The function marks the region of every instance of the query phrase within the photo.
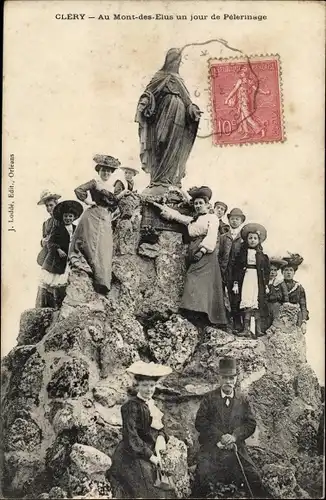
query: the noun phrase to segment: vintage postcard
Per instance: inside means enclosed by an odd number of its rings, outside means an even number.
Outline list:
[[[121,0],[6,0],[4,8],[2,207],[1,498],[323,498],[324,464],[324,172],[325,3],[313,1]]]

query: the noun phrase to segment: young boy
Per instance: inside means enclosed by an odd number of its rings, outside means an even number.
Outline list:
[[[226,212],[228,208],[226,204],[224,202],[220,201],[216,201],[214,205],[214,213],[215,213],[219,220],[219,231],[218,229],[219,235],[221,235],[226,233],[230,230],[230,226],[223,221],[222,219]]]
[[[240,234],[242,226],[246,219],[246,217],[239,208],[233,208],[227,216],[229,221],[230,227],[229,231],[221,235],[219,246],[219,260],[223,283],[227,287],[231,311],[230,314],[233,325],[232,326],[234,331],[238,332],[242,331],[243,327],[242,322],[242,316],[240,312],[240,300],[239,295],[233,293],[232,270],[236,257],[240,250],[242,239]]]

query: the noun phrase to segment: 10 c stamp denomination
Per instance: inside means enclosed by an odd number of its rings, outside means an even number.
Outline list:
[[[209,72],[211,87],[212,120],[213,128],[213,144],[218,145],[235,145],[261,143],[282,142],[285,138],[282,111],[282,97],[280,63],[279,55],[253,56],[241,59],[210,59],[209,64]]]

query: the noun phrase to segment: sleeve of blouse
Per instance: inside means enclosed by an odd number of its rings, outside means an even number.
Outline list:
[[[138,410],[137,408],[137,404],[131,401],[126,404],[122,406],[121,411],[123,423],[123,428],[124,436],[127,440],[130,447],[135,454],[139,457],[144,458],[148,460],[153,454],[152,450],[149,447],[141,438],[138,433],[136,423]]]
[[[204,247],[207,251],[208,253],[212,253],[217,245],[218,227],[219,226],[218,219],[215,215],[210,215],[208,219],[208,226],[207,233],[201,244],[201,247]]]
[[[94,179],[90,181],[77,187],[74,191],[78,199],[83,202],[87,199],[88,193],[88,191],[96,186],[96,182]]]

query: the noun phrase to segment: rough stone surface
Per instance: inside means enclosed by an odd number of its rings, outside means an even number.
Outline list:
[[[9,429],[6,435],[6,451],[25,451],[27,452],[34,451],[36,447],[40,444],[42,438],[42,434],[40,429],[38,425],[31,419],[16,418],[16,419]]]
[[[195,350],[198,340],[198,330],[187,320],[178,315],[172,315],[168,321],[164,322],[157,322],[154,328],[148,330],[147,334],[149,339],[148,344],[151,353],[157,362],[167,364],[177,371],[181,371],[186,363],[191,357]]]
[[[54,373],[52,378],[47,387],[47,390],[50,398],[65,398],[70,397],[75,398],[87,393],[89,386],[89,374],[86,362],[77,358],[73,358],[70,360],[64,362],[58,370]]]
[[[187,497],[195,466],[198,447],[198,435],[194,426],[195,416],[204,394],[216,387],[219,357],[226,355],[236,356],[240,365],[239,385],[248,398],[257,422],[256,432],[247,441],[249,452],[264,475],[264,480],[274,493],[287,498],[321,497],[323,463],[320,451],[320,423],[322,408],[319,384],[313,371],[307,364],[305,338],[297,324],[298,307],[288,304],[281,307],[279,319],[259,341],[239,338],[214,328],[204,330],[183,318],[178,311],[184,283],[186,246],[181,233],[157,231],[147,243],[157,247],[150,257],[139,253],[138,244],[141,238],[138,209],[132,214],[134,200],[130,198],[122,210],[123,218],[118,221],[114,233],[114,249],[111,290],[106,297],[95,293],[88,269],[74,269],[70,274],[66,297],[59,313],[48,310],[31,310],[23,312],[17,346],[2,361],[2,378],[1,411],[4,453],[3,495],[12,498],[112,498],[111,486],[105,478],[101,460],[107,465],[122,435],[121,408],[133,383],[132,377],[125,373],[125,368],[135,359],[154,360],[170,364],[174,372],[159,383],[154,399],[164,412],[167,431],[170,437],[165,462],[175,481],[179,498]],[[245,498],[243,492],[219,485],[214,498]],[[76,458],[81,449],[91,451],[84,465]]]
[[[105,474],[111,465],[111,460],[109,456],[92,447],[75,443],[72,448],[70,459],[71,462],[70,469],[75,472],[75,476],[79,475],[86,475],[95,480],[105,480]]]
[[[47,330],[51,323],[53,318],[54,310],[50,308],[39,308],[35,309],[30,309],[24,312],[21,316],[19,333],[17,339],[17,345],[30,344],[28,345],[36,344],[43,338]]]
[[[162,457],[163,469],[172,477],[175,488],[175,493],[177,498],[184,498],[190,496],[190,483],[187,460],[187,448],[185,443],[172,436],[168,442],[166,452]]]

